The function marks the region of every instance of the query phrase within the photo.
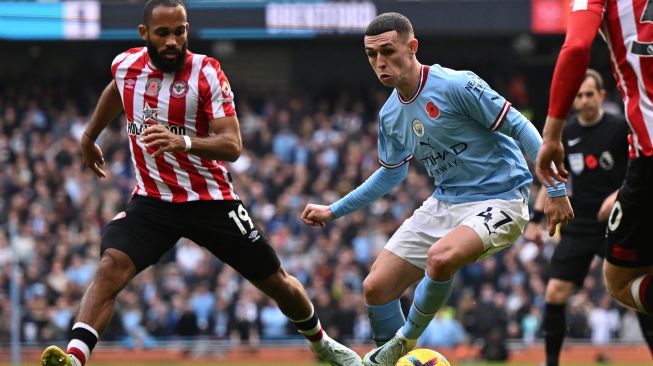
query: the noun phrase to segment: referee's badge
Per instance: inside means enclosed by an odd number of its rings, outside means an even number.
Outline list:
[[[583,154],[581,153],[571,153],[569,154],[568,155],[568,159],[572,172],[576,174],[577,175],[581,174],[584,169],[584,161]]]
[[[419,137],[425,136],[424,135],[425,132],[423,123],[418,119],[414,119],[412,123],[412,128],[414,133]]]

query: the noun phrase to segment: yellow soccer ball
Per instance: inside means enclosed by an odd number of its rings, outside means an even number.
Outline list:
[[[447,359],[441,354],[433,350],[427,349],[416,349],[411,351],[398,360],[395,366],[451,366]]]

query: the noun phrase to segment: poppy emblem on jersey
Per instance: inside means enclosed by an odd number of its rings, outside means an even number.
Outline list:
[[[185,97],[188,92],[188,85],[186,81],[182,80],[178,80],[174,82],[173,82],[170,87],[170,93],[173,97],[177,98],[181,98]]]
[[[584,163],[583,154],[581,153],[572,153],[568,154],[568,159],[572,172],[577,175],[581,174],[584,169]]]
[[[590,154],[585,157],[585,164],[588,168],[588,169],[592,170],[596,169],[598,165],[598,161],[596,157],[594,155]]]
[[[149,95],[154,96],[158,94],[161,88],[161,80],[157,78],[152,78],[147,81],[146,88],[146,93]]]
[[[423,123],[418,119],[414,119],[412,123],[412,128],[414,133],[419,137],[420,137],[424,136],[425,131]]]
[[[599,158],[599,163],[601,167],[605,170],[609,170],[613,169],[614,165],[614,159],[610,152],[611,151],[606,151],[602,152]]]
[[[427,113],[431,119],[436,119],[440,116],[440,111],[438,107],[436,106],[434,102],[430,101],[426,104],[425,108]]]

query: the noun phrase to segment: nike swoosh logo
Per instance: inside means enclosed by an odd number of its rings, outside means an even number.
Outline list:
[[[582,138],[575,138],[577,139],[567,140],[568,146],[572,147],[576,145],[581,142]]]
[[[370,361],[374,362],[373,363],[378,365],[379,364],[376,360],[376,357],[380,351],[381,351],[382,347],[379,347],[370,357]]]

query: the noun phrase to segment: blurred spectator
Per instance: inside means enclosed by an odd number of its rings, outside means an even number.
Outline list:
[[[601,299],[597,307],[591,310],[589,320],[591,331],[591,340],[593,344],[600,345],[610,343],[618,329],[620,318],[618,310],[614,308],[612,299],[609,295],[605,294]]]
[[[465,333],[461,324],[455,319],[454,315],[455,311],[450,307],[448,307],[440,310],[429,324],[420,338],[417,345],[420,347],[432,348],[437,349],[443,347],[454,347],[462,343],[465,338]]]

